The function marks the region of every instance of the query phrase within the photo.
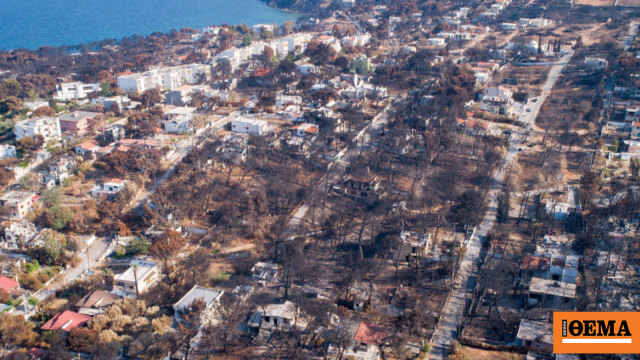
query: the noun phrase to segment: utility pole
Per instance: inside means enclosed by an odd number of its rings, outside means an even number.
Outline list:
[[[90,252],[90,247],[91,246],[87,245],[86,253],[87,259],[87,270],[90,270],[90,257],[89,250]]]

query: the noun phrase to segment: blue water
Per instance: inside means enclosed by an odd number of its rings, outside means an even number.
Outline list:
[[[230,24],[242,24],[277,23],[295,19],[296,15],[268,7],[265,3],[259,0],[0,0],[0,50],[22,48],[33,49],[43,46],[73,45],[110,38],[118,39],[136,34],[145,35],[158,31],[163,32],[186,27],[201,28],[209,25]]]

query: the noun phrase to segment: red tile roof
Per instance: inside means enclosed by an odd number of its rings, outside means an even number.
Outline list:
[[[16,281],[12,279],[5,276],[0,276],[0,289],[1,289],[8,293],[19,285],[18,281]]]
[[[311,134],[315,134],[319,132],[319,128],[315,126],[310,126],[306,128],[303,130],[307,133]]]
[[[89,151],[95,148],[96,147],[98,147],[98,143],[94,140],[88,140],[84,142],[83,142],[76,146],[83,148],[85,150]]]
[[[264,76],[270,73],[272,71],[269,69],[261,68],[257,68],[259,69],[256,69],[253,75],[259,77],[260,77]]]
[[[362,320],[353,339],[367,344],[376,345],[381,345],[386,336],[386,329],[382,326],[370,324]]]
[[[632,124],[633,127],[640,127],[640,121],[634,121]]]
[[[56,330],[61,329],[65,331],[69,331],[75,328],[80,327],[90,320],[89,316],[81,314],[68,310],[63,312],[56,315],[41,327],[42,330]]]

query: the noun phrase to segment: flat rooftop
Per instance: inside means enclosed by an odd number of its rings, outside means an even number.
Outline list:
[[[530,293],[534,293],[557,296],[567,298],[575,298],[576,294],[576,284],[554,280],[549,280],[535,277],[531,279],[529,290]]]

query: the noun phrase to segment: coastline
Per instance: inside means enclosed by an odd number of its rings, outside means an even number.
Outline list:
[[[270,5],[262,0],[250,0],[228,3],[224,0],[218,1],[198,1],[178,17],[168,17],[166,8],[173,6],[169,0],[162,0],[157,6],[143,0],[138,1],[136,9],[150,12],[144,21],[137,21],[132,17],[119,11],[100,11],[106,0],[100,0],[89,8],[73,13],[71,21],[64,23],[53,19],[60,19],[58,14],[67,10],[62,7],[57,7],[51,13],[33,12],[41,0],[36,0],[32,5],[14,6],[8,16],[14,20],[0,25],[0,32],[5,33],[6,37],[0,40],[0,52],[9,52],[19,50],[36,51],[42,48],[62,48],[73,49],[89,44],[95,44],[105,41],[119,42],[135,35],[146,37],[155,33],[167,34],[174,30],[186,28],[201,29],[208,26],[226,24],[230,25],[281,24],[286,21],[293,20],[304,14],[288,9],[281,9]],[[25,14],[32,14],[33,18],[40,20],[37,26],[22,28],[18,25]]]

